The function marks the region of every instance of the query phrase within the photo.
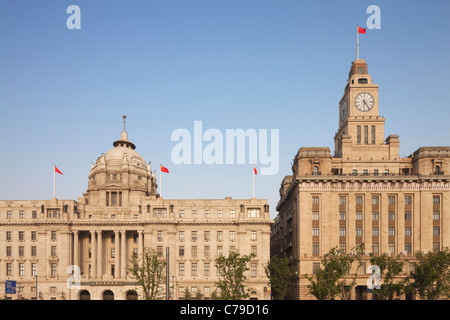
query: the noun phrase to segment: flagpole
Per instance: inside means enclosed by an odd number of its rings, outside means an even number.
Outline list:
[[[161,163],[160,165],[160,197],[162,197],[162,185],[161,170]]]
[[[358,29],[359,31],[359,26],[357,23],[357,49],[356,47],[357,51],[357,59],[359,59],[359,34]]]
[[[53,198],[56,198],[56,190],[55,183],[56,185],[55,181],[56,183],[55,174],[56,172],[55,167],[56,167],[54,164],[54,171],[53,169],[54,176],[54,180],[53,178],[54,182],[54,185],[53,192],[54,190],[53,194]]]
[[[254,180],[255,174],[254,169],[255,171],[254,163],[253,165],[253,174],[252,172],[253,180],[253,194],[252,192],[253,196],[252,195],[253,199],[255,197],[254,186]]]

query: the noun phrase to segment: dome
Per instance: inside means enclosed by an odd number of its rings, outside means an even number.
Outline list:
[[[122,131],[120,140],[113,141],[114,148],[109,150],[97,159],[97,164],[101,164],[105,163],[109,166],[110,165],[122,165],[125,161],[129,164],[137,166],[142,168],[146,168],[146,163],[143,157],[135,150],[135,146],[132,142],[128,141],[128,136],[126,131]]]

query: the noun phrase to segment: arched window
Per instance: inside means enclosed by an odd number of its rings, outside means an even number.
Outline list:
[[[315,166],[314,165],[312,174],[314,175],[318,175],[319,174],[318,167],[319,166]]]
[[[441,173],[440,168],[439,164],[438,166],[437,164],[435,167],[435,174],[440,174]]]

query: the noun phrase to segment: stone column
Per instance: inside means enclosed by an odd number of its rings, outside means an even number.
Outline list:
[[[141,267],[143,265],[144,257],[144,234],[143,230],[138,230],[138,234],[139,240],[138,238],[139,244],[139,263]]]
[[[127,254],[126,241],[126,231],[121,231],[121,248],[120,252],[121,258],[121,263],[120,272],[121,278],[125,279],[126,275],[126,268],[127,264],[126,259]]]
[[[91,276],[92,278],[96,278],[97,276],[97,256],[96,233],[95,231],[90,231],[91,235]]]
[[[114,278],[116,279],[120,278],[120,251],[120,234],[118,230],[116,230],[114,231],[115,237],[115,271]]]
[[[73,261],[73,265],[77,266],[81,269],[79,258],[79,242],[78,231],[73,231],[74,237],[73,248],[74,248],[73,252],[74,254]]]
[[[100,229],[98,232],[97,230],[98,236],[97,243],[98,247],[97,254],[97,277],[101,279],[103,275],[103,259],[102,246],[103,248],[102,241],[102,232]]]

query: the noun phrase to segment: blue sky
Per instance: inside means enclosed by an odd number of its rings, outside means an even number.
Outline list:
[[[0,199],[50,199],[53,193],[53,163],[65,174],[57,177],[57,198],[76,200],[86,189],[90,165],[120,137],[123,113],[127,115],[127,129],[129,137],[145,160],[168,167],[171,173],[163,176],[163,195],[167,198],[250,198],[252,193],[252,165],[174,165],[171,159],[171,150],[177,144],[169,139],[175,129],[184,128],[192,132],[194,121],[201,120],[205,129],[280,129],[280,167],[277,175],[255,177],[255,197],[268,199],[271,206],[271,217],[275,217],[279,186],[283,177],[291,173],[291,161],[301,146],[320,146],[334,148],[334,135],[338,127],[338,102],[342,96],[351,62],[355,59],[356,24],[365,27],[370,14],[365,11],[370,4],[381,8],[381,28],[360,36],[360,57],[368,63],[370,73],[380,89],[380,114],[387,119],[385,134],[399,134],[401,139],[400,154],[407,157],[420,146],[450,146],[450,18],[450,1],[417,1],[344,0],[338,1],[260,0],[131,0],[123,1],[79,0],[39,1],[1,0],[0,8]],[[73,3],[81,8],[81,30],[68,30],[66,8]]]

